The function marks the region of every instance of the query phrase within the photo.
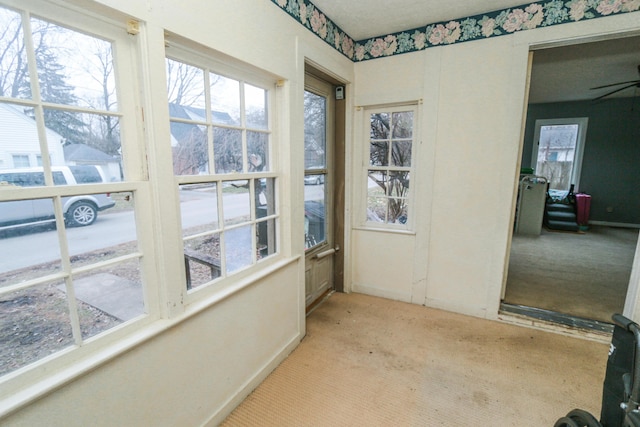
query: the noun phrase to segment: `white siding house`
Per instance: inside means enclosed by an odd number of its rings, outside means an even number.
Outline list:
[[[21,111],[19,107],[3,103],[0,106],[0,169],[41,166],[42,161],[35,121]],[[62,136],[48,128],[46,132],[51,165],[65,165],[65,161],[62,143]]]

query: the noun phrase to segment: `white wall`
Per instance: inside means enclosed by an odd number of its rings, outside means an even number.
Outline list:
[[[165,318],[151,325],[151,337],[129,346],[104,362],[76,361],[81,370],[74,365],[9,398],[19,406],[0,422],[4,425],[86,426],[90,425],[131,426],[179,426],[216,425],[294,348],[305,333],[303,198],[303,121],[304,63],[307,56],[346,83],[353,81],[353,64],[284,13],[270,1],[241,0],[227,1],[188,0],[184,1],[164,0],[133,1],[127,0],[71,1],[79,8],[119,19],[126,15],[140,21],[143,55],[139,60],[142,68],[148,70],[143,86],[147,94],[145,116],[151,144],[148,151],[151,186],[155,190],[154,211],[166,223],[177,222],[178,202],[173,175],[161,172],[172,169],[164,70],[164,32],[168,31],[256,67],[280,80],[275,144],[279,154],[274,163],[281,175],[279,192],[282,260],[266,275],[244,277],[245,286],[225,297],[214,294],[200,301],[190,295],[185,307],[164,306],[161,311]],[[157,263],[165,265],[160,290],[178,301],[183,283],[179,262],[172,258],[172,240],[181,239],[179,225],[156,232],[163,241]]]
[[[625,15],[551,27],[483,40],[435,48],[395,57],[356,63],[355,105],[361,106],[422,100],[421,140],[416,158],[418,171],[411,178],[419,187],[416,195],[415,236],[402,235],[357,229],[352,232],[352,246],[360,251],[352,259],[355,290],[487,318],[497,317],[508,250],[521,147],[521,132],[525,107],[529,49],[547,44],[572,43],[598,37],[640,30],[638,12]],[[358,150],[353,162],[354,180],[361,174],[360,165],[367,151]],[[386,258],[389,253],[387,268],[377,268],[374,264]],[[354,202],[359,200],[360,191],[354,190]],[[404,281],[412,278],[411,287]]]

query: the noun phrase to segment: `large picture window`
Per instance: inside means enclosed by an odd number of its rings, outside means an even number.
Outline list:
[[[204,58],[189,56],[189,61],[182,58],[176,48],[171,48],[172,57],[166,59],[173,169],[179,191],[185,265],[185,281],[187,289],[197,288],[247,268],[276,253],[276,177],[271,166],[271,92],[275,85],[273,81],[248,81],[239,71],[224,73]]]
[[[366,223],[374,225],[387,225],[402,228],[407,228],[409,223],[411,208],[411,190],[410,181],[413,168],[413,154],[416,135],[415,128],[416,112],[415,106],[366,109],[365,128],[368,138],[368,163],[366,171]]]
[[[24,1],[15,9],[0,6],[0,173],[0,351],[0,376],[65,350],[81,348],[119,326],[145,318],[150,309],[144,298],[144,257],[138,241],[136,200],[147,191],[140,181],[140,143],[128,143],[126,135],[134,133],[137,126],[131,100],[124,101],[118,89],[132,94],[131,81],[136,72],[127,61],[117,61],[116,55],[126,55],[130,48],[125,30],[103,21],[72,18],[69,12],[47,7],[47,14],[56,19],[45,18],[30,12],[31,1]],[[63,25],[65,21],[85,26],[82,31]],[[43,8],[32,8],[40,14]]]

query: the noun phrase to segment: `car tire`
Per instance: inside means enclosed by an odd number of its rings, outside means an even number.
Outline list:
[[[92,203],[80,201],[73,204],[69,209],[67,213],[67,225],[71,227],[75,227],[86,226],[93,224],[97,218],[97,209]]]

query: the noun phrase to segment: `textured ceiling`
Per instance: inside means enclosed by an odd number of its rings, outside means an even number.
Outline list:
[[[640,36],[621,39],[541,50],[534,52],[530,97],[531,103],[553,102],[592,99],[605,93],[606,89],[590,90],[591,87],[623,81],[640,79],[637,67],[640,63]],[[462,18],[522,5],[527,2],[522,0],[485,0],[481,1],[439,0],[310,0],[355,41],[411,29],[433,23]],[[640,96],[640,88],[629,88],[614,95],[618,97]]]

